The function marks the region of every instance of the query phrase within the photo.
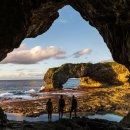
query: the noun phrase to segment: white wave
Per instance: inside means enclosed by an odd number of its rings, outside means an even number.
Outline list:
[[[7,99],[25,99],[30,100],[35,98],[27,94],[23,94],[25,93],[19,95],[17,94],[16,96],[16,93],[8,92],[0,94],[0,98]]]
[[[38,92],[34,89],[30,89],[29,91],[25,91],[25,94],[32,94],[33,92],[33,94]]]
[[[29,95],[16,95],[9,97],[12,99],[23,99],[30,100],[35,98]]]
[[[13,93],[5,92],[7,93],[2,93],[0,94],[0,98],[7,97],[5,98],[9,98],[14,95],[13,94]]]
[[[45,86],[43,86],[38,90],[41,91],[45,89]]]

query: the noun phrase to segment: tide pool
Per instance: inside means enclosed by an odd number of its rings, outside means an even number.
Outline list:
[[[20,121],[24,121],[22,120],[31,122],[42,121],[48,121],[48,115],[47,114],[43,114],[38,117],[28,117],[24,116],[14,113],[6,113],[7,115],[8,120]],[[109,114],[98,114],[86,116],[87,117],[91,119],[105,119],[106,120],[120,122],[123,118],[123,117],[118,115],[107,113]],[[52,117],[52,121],[54,121],[59,120],[59,116],[56,112],[56,114],[53,114]],[[69,118],[65,113],[63,117],[64,118]]]

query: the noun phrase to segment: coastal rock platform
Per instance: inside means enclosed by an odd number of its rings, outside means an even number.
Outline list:
[[[67,113],[70,111],[70,107],[72,95],[75,95],[77,99],[78,103],[78,107],[77,111],[79,112],[92,113],[104,112],[107,113],[114,113],[119,114],[125,117],[130,109],[130,87],[129,85],[127,86],[115,86],[95,88],[89,88],[74,90],[62,90],[52,91],[53,94],[51,94],[51,92],[47,95],[41,93],[39,96],[36,96],[36,99],[31,100],[15,99],[0,99],[0,105],[4,110],[6,112],[13,113],[17,113],[26,116],[31,116],[33,117],[38,116],[44,113],[46,113],[46,103],[49,97],[50,98],[52,99],[53,107],[53,113],[57,113],[58,111],[58,101],[61,94],[65,95],[64,96],[66,106],[65,104],[65,107],[64,112]]]

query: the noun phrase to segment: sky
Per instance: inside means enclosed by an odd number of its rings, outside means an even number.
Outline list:
[[[0,62],[0,80],[11,80],[32,79],[43,79],[43,77],[47,70],[50,68],[59,66],[65,63],[85,63],[90,62],[95,63],[109,60],[113,60],[109,50],[103,40],[98,31],[93,27],[89,25],[89,23],[82,18],[79,13],[69,6],[65,6],[65,7],[59,10],[59,18],[56,20],[54,22],[48,31],[40,35],[35,38],[27,38],[23,40],[20,47],[7,55],[7,56],[4,60]]]

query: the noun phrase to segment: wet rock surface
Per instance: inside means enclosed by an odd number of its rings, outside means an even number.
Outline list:
[[[16,48],[20,46],[22,40],[27,37],[34,37],[39,35],[47,31],[54,21],[59,16],[58,11],[60,9],[66,5],[70,5],[81,14],[82,18],[89,22],[92,26],[96,28],[102,36],[107,45],[110,50],[115,61],[120,62],[118,63],[124,64],[129,70],[130,62],[130,26],[130,2],[127,0],[120,0],[116,1],[108,0],[98,0],[94,1],[88,0],[83,0],[79,1],[75,0],[71,1],[71,0],[29,0],[28,1],[22,0],[15,0],[11,1],[6,0],[2,1],[1,0],[0,9],[0,37],[0,53],[0,60],[4,59],[6,57],[7,53],[11,52],[14,48]]]
[[[78,107],[77,112],[79,113],[78,116],[81,116],[80,113],[83,112],[87,114],[91,114],[103,112],[104,113],[114,113],[119,114],[123,116],[126,116],[130,109],[130,100],[127,98],[130,93],[130,88],[129,84],[128,86],[113,86],[106,88],[107,87],[101,88],[91,88],[75,90],[59,90],[54,92],[63,94],[72,91],[70,95],[64,95],[65,103],[66,104],[65,107],[64,112],[66,113],[70,112],[71,98],[73,94],[77,93],[76,97],[78,102]],[[31,116],[33,117],[38,116],[42,114],[47,113],[46,110],[46,102],[48,101],[48,97],[52,99],[53,107],[53,113],[58,113],[58,102],[60,95],[58,94],[46,95],[45,97],[45,94],[40,94],[39,98],[38,98],[34,100],[25,100],[7,99],[1,99],[0,101],[0,105],[4,110],[6,112],[13,113],[17,113],[26,116]]]

